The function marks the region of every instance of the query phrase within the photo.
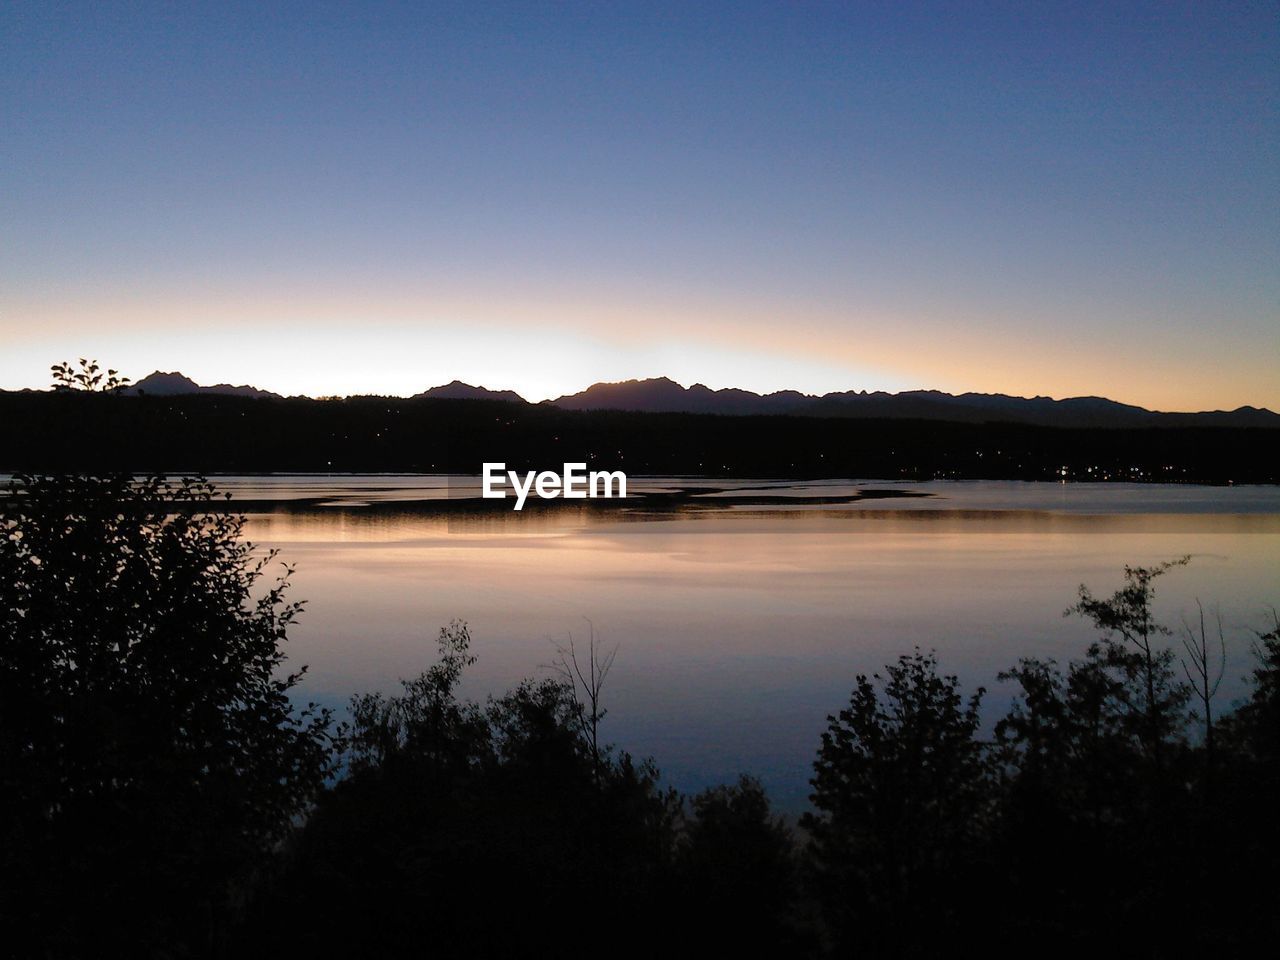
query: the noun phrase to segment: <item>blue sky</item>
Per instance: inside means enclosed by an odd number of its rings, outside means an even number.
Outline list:
[[[49,362],[90,353],[138,377],[157,367],[296,393],[412,392],[456,377],[519,390],[534,399],[579,389],[593,380],[657,375],[758,389],[937,388],[1065,395],[1100,394],[1164,409],[1280,405],[1280,19],[1274,4],[690,3],[5,4],[0,27],[0,387],[45,386]]]

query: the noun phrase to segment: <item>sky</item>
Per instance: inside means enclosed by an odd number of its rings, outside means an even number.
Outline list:
[[[65,3],[4,0],[0,19],[0,388],[47,387],[52,362],[92,356],[138,379],[155,369],[306,395],[410,394],[457,378],[543,400],[604,380],[653,376],[758,390],[934,389],[1056,396],[1101,395],[1166,411],[1280,405],[1280,8],[1271,3],[982,3],[733,2]]]

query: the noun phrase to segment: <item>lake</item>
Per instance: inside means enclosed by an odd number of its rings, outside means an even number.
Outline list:
[[[916,646],[936,650],[944,671],[957,674],[967,690],[985,684],[989,724],[1008,706],[1009,689],[994,678],[1023,655],[1072,659],[1094,636],[1085,623],[1062,615],[1082,582],[1104,595],[1120,586],[1124,564],[1147,565],[1189,554],[1195,559],[1158,580],[1157,611],[1173,627],[1195,612],[1195,599],[1220,608],[1229,646],[1229,668],[1218,699],[1223,707],[1243,694],[1251,630],[1269,623],[1269,604],[1280,604],[1280,488],[1173,485],[845,481],[781,482],[630,478],[628,501],[529,502],[521,513],[477,499],[479,479],[437,476],[318,476],[214,477],[249,515],[248,535],[296,566],[292,596],[308,603],[288,647],[291,663],[310,665],[302,696],[337,705],[368,689],[389,691],[433,662],[438,628],[455,617],[470,623],[476,657],[463,691],[474,698],[501,692],[524,676],[546,676],[556,641],[586,639],[589,628],[617,657],[605,689],[607,738],[637,755],[654,757],[669,783],[687,791],[754,772],[785,811],[804,807],[811,762],[828,715],[846,704],[856,673],[873,671]]]

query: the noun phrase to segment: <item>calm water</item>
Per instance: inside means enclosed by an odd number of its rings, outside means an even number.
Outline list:
[[[654,756],[672,784],[690,790],[750,771],[760,776],[783,808],[803,805],[810,765],[826,716],[845,704],[855,673],[874,670],[914,646],[937,649],[940,662],[967,686],[987,685],[989,717],[1000,714],[1009,694],[994,676],[1024,654],[1070,659],[1092,638],[1085,624],[1062,615],[1082,581],[1101,594],[1119,586],[1122,567],[1193,554],[1194,562],[1161,579],[1158,610],[1171,625],[1193,610],[1195,598],[1222,608],[1232,659],[1220,696],[1224,706],[1241,695],[1250,628],[1263,625],[1280,596],[1280,492],[1277,488],[972,483],[631,481],[631,493],[650,494],[607,509],[530,503],[523,512],[466,510],[476,482],[444,477],[273,477],[219,477],[250,515],[250,536],[297,566],[293,596],[309,601],[290,645],[291,660],[310,664],[305,695],[338,704],[355,691],[392,688],[433,661],[437,628],[455,616],[470,622],[477,660],[465,692],[478,698],[545,671],[556,640],[585,637],[589,620],[601,642],[620,651],[606,689],[608,737],[634,753]]]

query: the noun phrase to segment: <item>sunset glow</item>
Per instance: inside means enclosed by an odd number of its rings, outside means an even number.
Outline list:
[[[9,120],[0,183],[0,388],[47,387],[50,362],[93,355],[135,377],[177,369],[201,382],[249,383],[289,395],[412,394],[455,378],[544,400],[602,381],[655,376],[756,390],[932,389],[1057,396],[1098,395],[1167,411],[1280,405],[1280,185],[1276,17],[1268,8],[1138,5],[1121,21],[1108,3],[1047,8],[832,4],[509,5],[347,6],[224,4],[202,9],[19,5],[1,14],[0,97]]]

